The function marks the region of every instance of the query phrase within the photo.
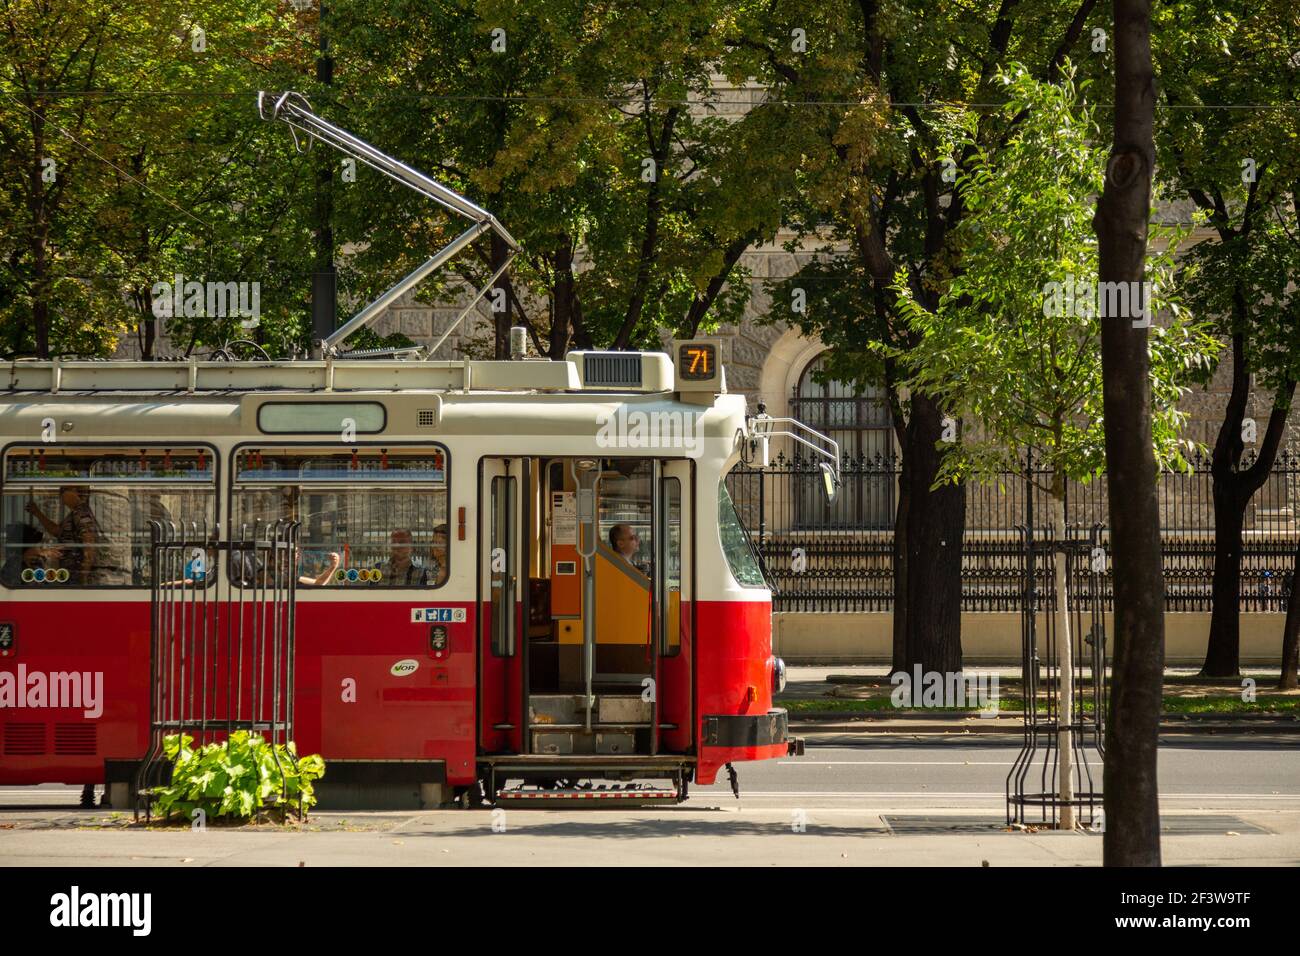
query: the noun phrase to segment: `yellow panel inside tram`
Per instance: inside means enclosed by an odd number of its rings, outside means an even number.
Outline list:
[[[653,533],[650,460],[606,472],[598,489],[597,508],[600,537],[594,557],[596,671],[608,675],[644,674],[650,661]],[[536,559],[531,570],[534,605],[529,633],[536,653],[548,644],[554,646],[557,685],[571,687],[580,680],[584,621],[582,559],[577,547],[578,532],[574,481],[567,462],[551,462],[547,469],[532,471],[539,479],[531,490],[542,514],[531,550]],[[680,516],[670,509],[669,520],[662,524],[673,529],[669,536],[664,640],[662,645],[670,655],[680,646]]]

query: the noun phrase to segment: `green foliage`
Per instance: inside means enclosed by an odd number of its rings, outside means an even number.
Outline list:
[[[236,730],[225,743],[209,743],[195,751],[192,736],[171,735],[164,739],[164,752],[173,762],[171,785],[154,788],[154,808],[164,817],[176,813],[188,819],[195,808],[203,809],[208,819],[251,819],[274,807],[282,814],[296,812],[300,799],[304,815],[316,803],[313,783],[324,775],[325,765],[319,754],[298,758],[293,742],[272,747],[261,735]],[[268,803],[273,794],[277,800]]]
[[[908,384],[940,398],[966,425],[952,454],[945,455],[941,479],[990,478],[1018,463],[1025,447],[1032,446],[1057,478],[1051,492],[1063,495],[1064,479],[1088,480],[1103,471],[1105,451],[1102,403],[1101,322],[1141,321],[1140,312],[1106,317],[1097,286],[1097,248],[1091,222],[1100,190],[1106,154],[1084,94],[1088,84],[1075,85],[1071,71],[1055,84],[1039,82],[1015,65],[996,78],[1008,91],[1003,117],[1024,116],[996,155],[981,149],[973,120],[956,146],[973,154],[967,170],[956,183],[967,213],[954,235],[961,263],[932,309],[925,307],[902,274],[895,285],[901,309],[916,340],[910,350],[892,352],[908,369]],[[1178,401],[1192,384],[1207,379],[1219,347],[1217,341],[1169,296],[1178,236],[1166,233],[1155,236],[1157,249],[1148,260],[1152,410],[1157,459],[1167,466],[1185,467]]]
[[[1240,336],[1244,362],[1261,386],[1273,392],[1283,408],[1290,403],[1287,382],[1300,381],[1300,202],[1300,114],[1292,107],[1300,81],[1300,60],[1295,54],[1300,37],[1300,17],[1290,0],[1196,0],[1153,7],[1153,54],[1163,109],[1157,110],[1157,170],[1170,192],[1196,210],[1195,220],[1204,239],[1189,249],[1182,295],[1198,313],[1214,319],[1219,335]]]

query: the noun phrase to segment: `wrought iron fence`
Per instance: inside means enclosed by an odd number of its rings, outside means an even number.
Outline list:
[[[893,604],[894,522],[900,462],[896,456],[846,457],[842,463],[842,486],[834,504],[825,504],[818,464],[807,457],[777,455],[767,469],[740,465],[727,476],[728,489],[758,553],[773,592],[774,610],[832,612],[891,611]],[[1040,489],[1048,485],[1051,473],[1030,459],[1034,488],[1027,488],[1025,473],[1009,470],[995,481],[965,484],[966,519],[962,565],[964,611],[1019,611],[1023,607],[1025,559],[1021,528],[1029,527],[1036,541],[1051,535],[1051,500]],[[1247,508],[1243,533],[1239,597],[1242,611],[1285,612],[1298,541],[1297,505],[1300,500],[1300,450],[1281,452],[1266,481]],[[1209,611],[1211,604],[1214,544],[1213,498],[1209,459],[1196,457],[1189,472],[1162,472],[1158,481],[1167,611]],[[1088,536],[1096,528],[1100,547],[1108,552],[1108,485],[1104,475],[1088,483],[1066,482],[1066,528],[1072,537]],[[1036,592],[1043,608],[1053,606],[1053,586],[1048,569],[1035,567]],[[1098,579],[1104,609],[1112,608],[1110,561]],[[1079,588],[1091,587],[1089,576],[1079,576]],[[1092,599],[1082,590],[1071,598]]]

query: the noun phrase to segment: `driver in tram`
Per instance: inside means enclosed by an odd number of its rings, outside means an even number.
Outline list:
[[[609,539],[611,547],[616,554],[629,565],[642,574],[648,576],[648,569],[640,564],[635,560],[640,547],[640,537],[630,524],[620,523],[610,528]]]

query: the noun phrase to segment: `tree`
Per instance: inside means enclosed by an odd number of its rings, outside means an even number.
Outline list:
[[[258,119],[250,88],[290,84],[296,61],[311,62],[298,14],[269,0],[254,6],[214,0],[198,12],[173,0],[153,0],[144,4],[42,2],[6,5],[11,27],[0,40],[10,54],[0,100],[0,134],[9,148],[2,153],[15,210],[13,244],[6,246],[0,281],[18,292],[0,315],[0,333],[10,353],[111,354],[124,333],[136,335],[144,358],[154,357],[164,323],[169,339],[185,353],[247,335],[279,353],[305,343],[304,300],[309,278],[301,257],[299,161],[284,134]],[[179,273],[187,279],[259,283],[265,321],[252,332],[240,328],[238,316],[156,317],[152,289]],[[52,158],[53,178],[32,176]]]
[[[1073,829],[1072,739],[1073,687],[1071,619],[1066,582],[1066,481],[1090,481],[1104,470],[1104,419],[1099,398],[1102,382],[1096,250],[1091,229],[1092,198],[1101,188],[1102,158],[1091,108],[1081,100],[1069,70],[1057,85],[1037,81],[1017,64],[997,77],[1010,96],[997,116],[1008,124],[1022,117],[1002,148],[992,155],[979,147],[977,119],[969,113],[957,149],[973,151],[967,172],[957,179],[957,193],[967,212],[953,235],[963,263],[932,311],[916,299],[900,276],[900,304],[918,343],[896,356],[908,373],[906,385],[933,395],[960,417],[965,427],[942,465],[940,481],[997,480],[1018,469],[1030,483],[1046,472],[1044,491],[1052,505],[1052,539],[1059,549],[1055,561],[1056,644],[1059,655],[1059,770],[1062,828]],[[1138,321],[1167,306],[1172,313],[1169,324],[1153,333],[1151,385],[1155,397],[1156,451],[1164,462],[1185,467],[1178,436],[1181,417],[1175,405],[1189,382],[1208,373],[1216,342],[1159,298],[1130,304]],[[1145,277],[1153,289],[1167,289],[1174,264],[1170,247]],[[1025,472],[1024,448],[1035,448],[1042,471]]]
[[[622,348],[657,345],[665,332],[687,336],[738,316],[749,291],[738,261],[749,246],[776,232],[780,190],[792,186],[791,176],[770,176],[780,131],[763,106],[736,118],[721,117],[714,78],[728,54],[719,38],[731,22],[733,3],[668,3],[656,9],[560,0],[525,5],[499,0],[481,3],[399,4],[379,16],[366,4],[365,17],[336,5],[335,76],[342,103],[357,111],[357,132],[416,166],[430,170],[493,211],[524,246],[503,301],[531,330],[539,349],[557,359],[573,344]],[[382,263],[407,263],[416,237],[441,237],[441,222],[408,195],[383,187],[341,191],[341,227],[360,247],[352,267],[379,275]],[[462,270],[467,282],[482,282],[498,259],[485,254]],[[544,315],[526,293],[528,288],[542,292]],[[501,349],[506,321],[498,323],[493,350]],[[433,291],[449,297],[459,290],[445,283]]]
[[[1268,479],[1283,440],[1300,368],[1300,230],[1296,201],[1300,194],[1300,118],[1280,104],[1293,103],[1300,83],[1300,62],[1293,57],[1300,29],[1293,3],[1267,2],[1183,3],[1161,8],[1156,18],[1155,53],[1164,108],[1157,140],[1162,174],[1178,196],[1190,198],[1213,236],[1192,248],[1186,296],[1198,313],[1217,317],[1220,334],[1231,343],[1231,389],[1211,455],[1215,539],[1212,614],[1203,675],[1232,676],[1239,671],[1239,610],[1243,527],[1250,500]],[[1266,426],[1259,427],[1248,416],[1253,382],[1272,397]]]
[[[1160,864],[1160,828],[1156,767],[1164,672],[1164,589],[1154,448],[1148,330],[1118,316],[1101,316],[1103,396],[1114,588],[1114,652],[1103,778],[1105,819],[1104,864],[1118,866],[1155,866]],[[1150,0],[1114,0],[1115,87],[1112,148],[1094,222],[1098,243],[1099,280],[1111,283],[1139,283],[1145,275],[1154,164],[1154,90],[1150,48]]]
[[[799,145],[801,191],[788,214],[800,237],[821,243],[820,260],[777,289],[773,302],[792,302],[793,289],[802,289],[808,311],[773,312],[830,345],[829,374],[848,382],[883,384],[888,395],[901,463],[894,531],[894,669],[960,670],[961,554],[966,502],[961,484],[936,483],[946,453],[941,438],[951,411],[924,389],[905,390],[891,359],[882,362],[871,345],[883,342],[893,355],[916,344],[914,335],[900,316],[894,282],[902,269],[913,298],[927,309],[935,308],[951,277],[961,270],[960,253],[951,240],[967,211],[951,185],[974,158],[974,150],[951,151],[959,102],[998,103],[1002,94],[992,81],[997,69],[1012,59],[1035,64],[1039,77],[1050,81],[1082,37],[1096,1],[1020,3],[1016,0],[961,5],[825,1],[795,8],[765,8],[742,21],[733,45],[751,56],[751,70],[773,88],[771,95],[803,106],[785,135]],[[1007,129],[981,121],[976,139],[982,149],[996,151]],[[805,51],[790,42],[798,30],[807,37]],[[834,284],[853,284],[857,292],[844,295]]]
[[[129,4],[116,0],[89,0],[84,4],[55,0],[4,0],[0,7],[0,159],[13,219],[8,220],[19,238],[7,251],[4,283],[17,293],[4,311],[8,351],[14,354],[33,354],[45,358],[62,351],[95,351],[120,334],[125,309],[113,303],[112,288],[96,278],[100,264],[83,205],[102,181],[103,165],[88,144],[106,140],[111,152],[115,111],[99,111],[88,93],[120,76],[125,51],[142,40]]]

